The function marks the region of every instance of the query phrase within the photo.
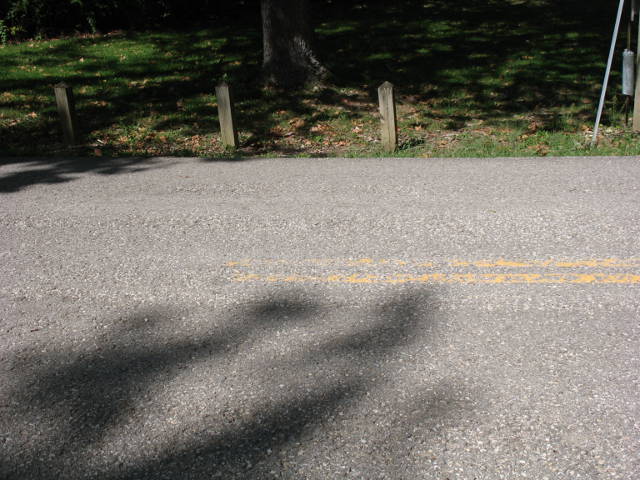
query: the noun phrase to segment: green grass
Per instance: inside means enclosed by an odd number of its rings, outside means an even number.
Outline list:
[[[445,157],[640,154],[640,138],[623,125],[618,73],[613,75],[602,135],[598,148],[587,147],[606,58],[610,25],[591,11],[557,6],[557,2],[504,0],[458,2],[401,0],[394,2],[326,6],[317,30],[319,51],[333,75],[324,87],[296,92],[281,92],[263,89],[259,86],[261,37],[255,26],[230,25],[212,29],[171,32],[117,33],[27,42],[0,47],[0,155],[84,155],[129,156],[184,155],[223,157],[231,155],[220,143],[214,85],[224,77],[234,86],[242,147],[238,155],[358,156],[381,155],[376,87],[387,79],[396,85],[400,134],[399,156]],[[63,80],[74,87],[83,143],[71,149],[62,146],[53,97],[53,85]]]

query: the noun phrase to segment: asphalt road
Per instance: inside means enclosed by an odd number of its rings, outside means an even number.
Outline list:
[[[440,159],[268,159],[216,162],[193,159],[70,160],[4,159],[0,170],[0,479],[114,479],[331,479],[640,479],[640,158]]]

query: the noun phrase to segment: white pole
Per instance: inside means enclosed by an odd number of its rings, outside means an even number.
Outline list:
[[[597,142],[597,136],[606,94],[614,53],[617,38],[624,4],[624,0],[620,0],[615,27],[612,39],[608,61],[603,84],[594,130],[591,145],[594,146]]]

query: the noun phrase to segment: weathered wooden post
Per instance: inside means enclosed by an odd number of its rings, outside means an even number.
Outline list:
[[[223,144],[237,149],[239,145],[238,135],[235,122],[235,115],[233,99],[231,89],[226,82],[223,82],[216,87],[216,94],[218,106],[218,112],[220,124],[222,140]]]
[[[55,85],[54,89],[58,113],[59,115],[64,137],[64,142],[68,145],[72,145],[76,143],[78,135],[77,134],[77,122],[75,108],[75,103],[72,88],[63,82]]]
[[[636,72],[634,100],[633,114],[632,127],[633,131],[640,132],[640,52],[637,57],[636,68]],[[640,44],[639,49],[640,51]]]
[[[397,147],[396,105],[395,104],[394,85],[387,81],[382,84],[378,89],[379,103],[379,107],[381,116],[382,132],[382,143],[385,150],[393,153]]]

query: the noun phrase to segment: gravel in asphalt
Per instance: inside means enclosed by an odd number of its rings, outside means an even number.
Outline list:
[[[640,157],[626,158],[447,159],[262,159],[230,162],[195,159],[105,160],[3,159],[0,170],[0,478],[120,479],[329,479],[631,479],[640,477],[640,328],[638,324],[640,276]]]

